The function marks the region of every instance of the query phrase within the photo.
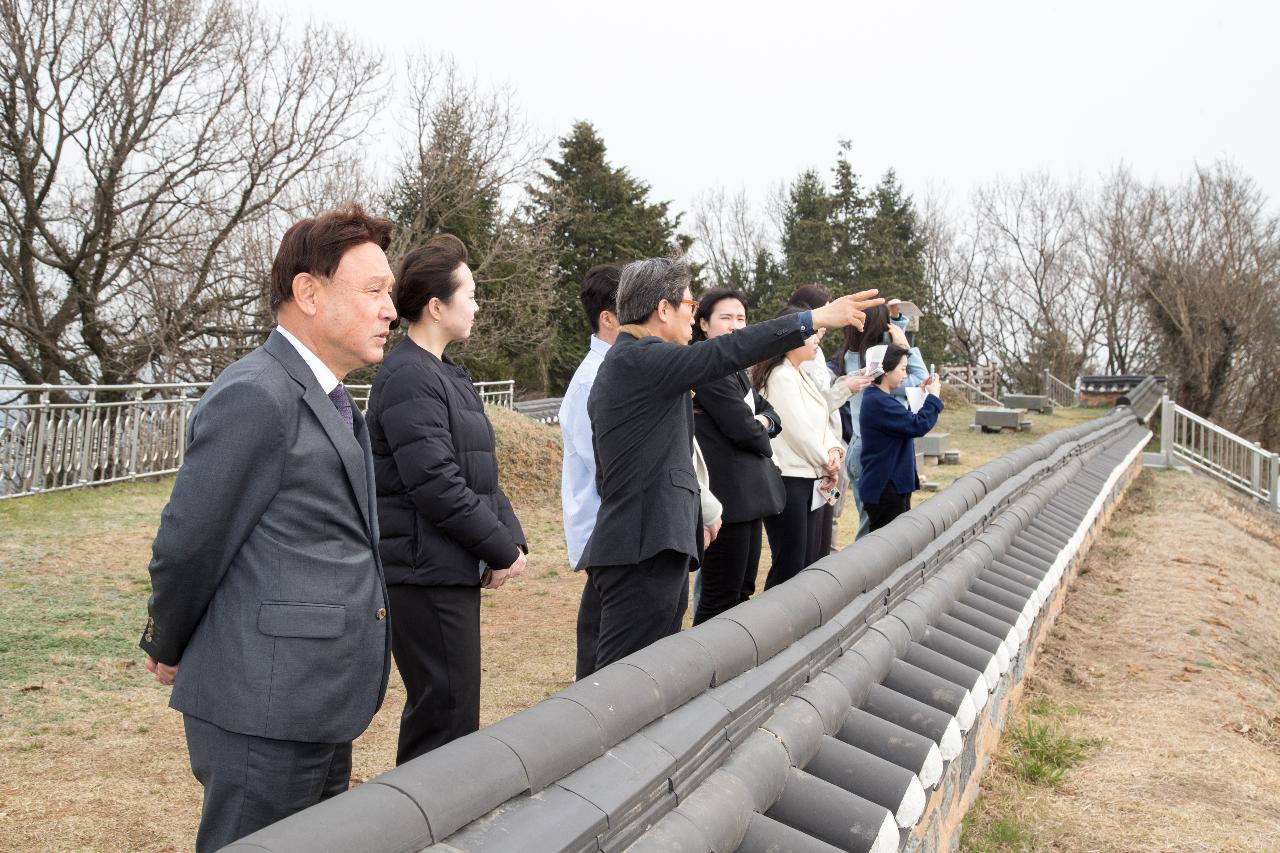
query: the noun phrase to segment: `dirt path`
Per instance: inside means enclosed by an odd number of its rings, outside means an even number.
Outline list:
[[[976,851],[1064,850],[1075,851],[1280,851],[1280,523],[1265,510],[1204,479],[1181,473],[1146,471],[1089,556],[1034,667],[1020,714],[1006,731],[1000,755],[983,783],[983,796],[967,820],[962,849]],[[1059,744],[1083,749],[1083,757],[1056,786],[1033,782],[1024,733],[1028,722],[1055,731]]]

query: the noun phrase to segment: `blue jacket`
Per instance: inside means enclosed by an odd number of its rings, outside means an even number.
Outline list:
[[[910,347],[908,351],[908,372],[902,384],[892,394],[906,407],[906,388],[922,386],[930,376],[918,347]],[[841,408],[842,427],[844,431],[843,439],[852,447],[858,445],[860,432],[859,408],[863,391],[851,396]],[[859,353],[855,351],[844,354],[844,375],[851,374],[861,369],[862,365]],[[900,317],[889,321],[905,331],[908,324],[908,318]],[[833,373],[840,374],[833,357],[827,364]],[[853,461],[851,458],[846,465],[851,466]]]
[[[878,503],[887,483],[892,483],[899,494],[904,495],[917,489],[914,438],[928,433],[934,426],[943,407],[942,401],[936,395],[929,394],[919,412],[913,413],[878,386],[872,384],[863,392],[860,413],[862,470],[858,485],[858,493],[863,503]]]

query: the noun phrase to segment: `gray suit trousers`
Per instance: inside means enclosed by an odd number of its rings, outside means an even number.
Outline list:
[[[352,743],[331,744],[278,740],[234,733],[185,713],[184,723],[192,770],[204,788],[203,808],[196,843],[198,853],[218,850],[241,838],[319,802],[348,790],[351,769]]]

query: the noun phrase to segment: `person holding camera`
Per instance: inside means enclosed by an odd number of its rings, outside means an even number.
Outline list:
[[[832,427],[825,397],[801,367],[818,352],[818,334],[813,334],[798,347],[753,366],[751,374],[753,387],[769,401],[786,427],[771,440],[773,459],[781,474],[785,492],[785,504],[780,514],[766,518],[764,523],[773,559],[765,585],[767,589],[786,581],[823,556],[824,525],[829,528],[829,520],[820,507],[838,499],[836,481],[845,452],[843,443]],[[801,312],[799,308],[783,309],[779,317]],[[813,509],[816,489],[823,502],[818,509]]]
[[[929,376],[919,349],[910,345],[904,332],[909,320],[897,310],[898,300],[867,310],[867,317],[862,332],[851,326],[844,329],[844,342],[832,361],[837,376],[843,378],[862,377],[862,381],[869,384],[872,378],[865,375],[864,368],[867,364],[867,350],[881,344],[900,347],[906,351],[906,374],[900,385],[892,391],[893,396],[906,406],[906,388],[922,386]],[[860,409],[863,396],[863,389],[858,389],[850,397],[842,412],[842,419],[848,444],[845,466],[845,472],[859,512],[859,526],[855,539],[869,531],[869,519],[862,502],[858,485],[862,470],[862,443],[860,427]]]
[[[891,343],[886,349],[881,366],[884,372],[863,392],[860,409],[860,430],[862,446],[861,473],[858,483],[859,494],[868,516],[870,531],[881,529],[910,508],[911,494],[918,486],[914,446],[914,438],[927,434],[934,426],[943,408],[940,392],[940,379],[934,374],[922,386],[928,394],[919,411],[913,412],[892,397],[892,392],[902,385],[907,376],[907,349]]]

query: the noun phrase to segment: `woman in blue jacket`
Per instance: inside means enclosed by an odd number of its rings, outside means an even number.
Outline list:
[[[934,426],[943,407],[939,394],[941,383],[935,374],[922,385],[927,395],[919,411],[914,413],[893,397],[892,392],[903,383],[907,375],[907,350],[897,345],[888,345],[882,364],[885,373],[863,392],[860,413],[862,471],[858,484],[858,492],[869,518],[869,529],[873,531],[885,526],[899,515],[909,510],[911,495],[918,485],[915,461],[914,438],[928,433]]]
[[[864,328],[860,331],[851,326],[846,328],[844,343],[833,358],[832,367],[837,376],[859,375],[866,362],[867,349],[882,343],[894,344],[908,349],[906,378],[893,392],[894,397],[906,406],[906,388],[922,386],[929,376],[919,349],[909,346],[905,333],[908,319],[900,313],[896,316],[892,313],[896,305],[874,306],[865,312]],[[862,469],[861,459],[860,406],[864,391],[859,390],[852,394],[846,404],[848,434],[845,438],[848,444],[845,468],[859,514],[857,537],[869,532],[869,521],[857,487]]]

